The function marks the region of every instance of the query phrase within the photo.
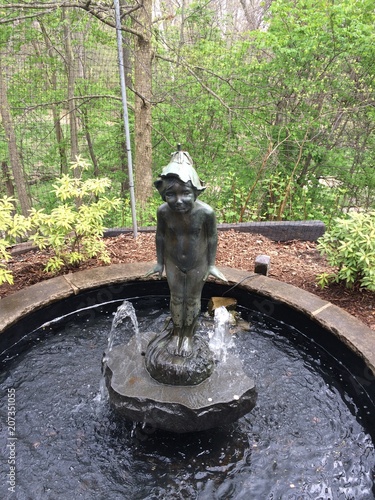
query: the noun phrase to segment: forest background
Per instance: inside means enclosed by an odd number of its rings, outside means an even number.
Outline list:
[[[180,143],[192,155],[197,171],[208,187],[201,198],[215,208],[219,222],[320,219],[329,224],[333,217],[349,210],[368,211],[375,208],[375,109],[374,88],[375,58],[375,13],[372,0],[131,0],[121,3],[124,67],[127,89],[134,168],[138,223],[153,226],[160,197],[153,189],[152,182]],[[111,0],[24,1],[0,0],[0,194],[17,198],[17,210],[25,215],[33,208],[51,211],[57,202],[53,186],[77,157],[89,159],[91,167],[83,174],[87,178],[109,177],[112,182],[107,194],[121,198],[121,209],[113,210],[106,220],[106,227],[131,226],[127,155],[123,124],[119,69],[117,55],[114,6]]]

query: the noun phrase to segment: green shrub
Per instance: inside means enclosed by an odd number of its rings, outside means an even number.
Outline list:
[[[11,257],[11,256],[7,249],[11,244],[15,243],[18,237],[23,237],[26,235],[30,225],[28,219],[19,214],[15,213],[15,199],[5,196],[0,199],[0,285],[5,282],[13,285],[13,277],[7,266],[7,263]]]
[[[106,178],[101,178],[82,180],[82,173],[90,166],[83,160],[78,158],[71,168],[81,173],[77,178],[65,174],[61,176],[53,187],[56,197],[60,204],[53,209],[49,215],[42,210],[32,210],[30,214],[30,222],[33,232],[30,238],[40,249],[51,248],[54,254],[49,260],[46,267],[45,271],[57,272],[64,266],[71,268],[77,266],[81,262],[93,257],[97,257],[107,264],[110,260],[102,237],[105,229],[104,224],[104,219],[111,210],[117,209],[120,205],[120,200],[107,198],[104,194],[110,187],[110,180]]]
[[[338,268],[337,273],[328,274],[324,273],[318,276],[318,283],[323,287],[332,282],[344,282],[347,288],[351,288],[354,286],[358,286],[375,292],[375,212],[365,213],[356,213],[352,212],[347,218],[339,218],[335,219],[331,229],[324,234],[318,241],[318,249],[320,253],[326,256],[330,265]]]
[[[83,181],[82,174],[90,166],[83,160],[79,158],[71,167],[75,172],[76,176],[63,175],[53,187],[53,191],[59,204],[48,214],[41,210],[32,209],[28,218],[15,213],[14,199],[7,197],[0,198],[0,284],[7,282],[13,284],[13,277],[6,264],[11,257],[8,248],[18,237],[25,238],[30,234],[29,238],[41,249],[50,248],[53,253],[46,266],[45,271],[57,272],[64,266],[71,268],[92,257],[97,257],[108,264],[110,260],[102,237],[104,230],[104,220],[108,213],[119,208],[121,204],[120,200],[107,198],[104,194],[110,187],[110,181],[106,178],[88,179]]]

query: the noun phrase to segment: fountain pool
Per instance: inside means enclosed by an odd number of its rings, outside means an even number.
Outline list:
[[[204,288],[204,305],[209,297],[226,293],[237,298],[243,323],[234,333],[236,354],[243,362],[244,371],[257,381],[258,401],[254,410],[234,424],[198,433],[174,434],[121,420],[100,396],[100,366],[114,312],[125,298],[133,304],[142,330],[161,327],[168,313],[168,290],[165,281],[135,279],[131,272],[125,279],[121,267],[122,278],[113,282],[113,268],[107,278],[91,272],[86,289],[82,283],[87,277],[77,276],[69,294],[58,290],[59,299],[42,307],[29,307],[25,294],[12,300],[26,312],[0,334],[3,350],[1,383],[4,400],[1,406],[2,448],[8,451],[9,437],[6,421],[6,405],[8,390],[14,391],[16,412],[16,498],[98,498],[119,499],[197,498],[202,499],[281,498],[374,499],[374,393],[371,360],[349,348],[340,333],[332,333],[325,315],[330,307],[298,292],[303,307],[307,308],[306,301],[311,299],[313,312],[326,308],[314,316],[292,307],[291,286],[284,302],[280,300],[280,287],[267,277],[242,275],[243,284],[229,291],[232,283],[223,286],[209,281]],[[47,301],[41,286],[33,289],[33,300]],[[11,322],[10,301],[5,298],[0,306]],[[11,498],[6,481],[2,479],[1,498]],[[9,463],[1,464],[1,478],[7,478]],[[233,272],[232,281],[241,281],[240,274]],[[268,285],[275,291],[276,299],[268,294]],[[325,317],[326,329],[321,320],[316,315]],[[363,340],[369,347],[366,330]]]

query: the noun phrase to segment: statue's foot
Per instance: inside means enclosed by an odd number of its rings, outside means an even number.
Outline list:
[[[191,337],[185,337],[187,336],[183,337],[181,342],[179,346],[179,350],[178,355],[184,357],[188,357],[192,355],[193,351],[193,342]]]
[[[172,335],[170,338],[166,347],[167,352],[173,356],[188,357],[193,353],[193,343],[191,337],[183,337],[182,339],[177,335]]]
[[[166,349],[168,353],[174,356],[179,355],[179,336],[177,335],[172,335],[168,341],[167,346],[166,344]]]

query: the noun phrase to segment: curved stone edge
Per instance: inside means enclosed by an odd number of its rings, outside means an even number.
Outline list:
[[[8,328],[31,313],[41,309],[49,305],[74,295],[93,289],[127,282],[137,280],[143,280],[147,281],[158,278],[144,276],[155,263],[144,263],[118,264],[94,268],[64,275],[49,279],[23,289],[0,300],[0,334]]]
[[[243,280],[239,286],[267,299],[275,300],[305,315],[330,332],[364,360],[375,376],[375,332],[362,322],[339,307],[311,293],[289,284],[265,276],[225,267],[221,267],[221,271],[227,278],[230,286]],[[267,305],[262,309],[262,304],[259,300],[259,311],[271,315]]]
[[[229,286],[236,285],[260,296],[259,303],[259,310],[267,314],[268,310],[262,310],[262,298],[275,300],[305,314],[310,318],[337,337],[364,360],[366,364],[375,375],[375,332],[349,313],[311,293],[272,278],[237,269],[221,267],[221,271],[227,277]],[[146,272],[152,267],[153,263],[144,263],[118,264],[90,269],[53,278],[33,285],[0,300],[0,335],[18,321],[24,318],[29,314],[65,298],[93,289],[138,280],[148,281],[158,279],[154,277],[145,277]]]
[[[109,395],[110,403],[117,413],[122,414],[125,418],[134,422],[141,422],[155,428],[179,434],[203,431],[234,422],[251,411],[255,406],[257,398],[255,387],[251,389],[242,397],[240,402],[234,401],[205,407],[200,410],[194,410],[177,403],[160,403],[158,404],[151,400],[136,399],[125,396],[121,396],[112,388],[110,370],[106,371],[107,388]]]

